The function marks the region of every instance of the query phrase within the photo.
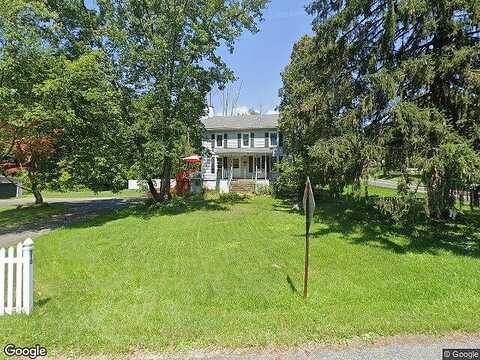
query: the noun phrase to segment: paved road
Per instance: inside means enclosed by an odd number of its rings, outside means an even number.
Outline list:
[[[10,246],[24,240],[29,237],[33,238],[46,233],[53,229],[74,223],[84,221],[100,214],[104,214],[142,201],[142,198],[85,198],[83,199],[49,199],[45,201],[51,204],[60,204],[68,207],[68,211],[59,215],[52,216],[46,219],[42,219],[25,224],[4,227],[0,229],[0,248]],[[15,199],[13,200],[0,200],[0,207],[23,205],[29,204],[33,201],[29,199]]]
[[[455,334],[441,337],[421,336],[398,336],[387,338],[382,338],[375,343],[369,344],[359,341],[354,341],[346,345],[330,346],[315,344],[296,349],[288,350],[269,349],[260,351],[248,350],[233,352],[224,351],[194,352],[171,355],[159,355],[137,352],[132,355],[80,357],[74,359],[95,360],[204,360],[442,360],[443,349],[480,349],[480,334]],[[59,356],[51,358],[57,360],[73,359],[73,358]],[[455,360],[454,356],[449,359]]]
[[[367,345],[360,342],[354,342],[348,345],[333,347],[314,345],[302,349],[287,351],[266,351],[262,353],[256,353],[252,352],[223,354],[219,352],[207,354],[195,353],[171,356],[161,356],[137,354],[131,357],[132,360],[183,360],[187,359],[224,360],[442,360],[442,349],[453,348],[480,348],[480,334],[474,335],[453,335],[441,337],[415,336],[396,337],[383,339],[374,344]]]
[[[390,180],[376,179],[372,179],[368,181],[368,185],[374,186],[383,187],[382,188],[397,189],[398,185],[398,182]],[[419,186],[418,188],[418,192],[421,193],[425,193],[427,189],[423,186]],[[415,190],[417,186],[417,183],[413,183],[409,186],[411,190]]]

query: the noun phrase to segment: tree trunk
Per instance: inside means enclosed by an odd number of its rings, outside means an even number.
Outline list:
[[[170,189],[171,183],[171,170],[172,166],[171,159],[166,158],[164,162],[163,171],[163,175],[161,183],[160,192],[159,197],[160,195],[160,201],[167,202],[171,199]]]
[[[444,169],[434,167],[430,172],[427,184],[427,204],[430,217],[439,219],[444,218],[448,218],[450,209],[454,204],[450,191],[451,183],[450,185],[448,175]],[[432,105],[440,112],[445,111],[447,117],[449,116],[448,109],[451,109],[451,99],[449,92],[448,81],[442,71],[437,71],[430,86],[430,97]],[[448,13],[438,14],[438,27],[432,40],[433,52],[439,60],[445,47],[449,45],[451,41],[448,35],[453,32],[450,22],[453,14],[450,10]],[[432,143],[432,148],[438,147],[439,143]],[[440,67],[440,63],[436,65]]]
[[[40,191],[36,190],[35,191],[34,189],[33,194],[35,198],[35,204],[43,204],[44,202],[43,196],[42,195]]]
[[[43,204],[44,202],[44,200],[40,190],[39,189],[38,185],[31,175],[30,179],[31,183],[31,189],[33,194],[35,198],[35,204]]]
[[[448,218],[450,208],[452,208],[454,204],[453,199],[450,193],[450,189],[449,189],[446,175],[441,171],[435,168],[434,168],[427,183],[427,199],[428,213],[429,217],[439,219]]]
[[[156,188],[155,189],[155,185],[151,179],[147,180],[148,187],[153,199],[157,202],[160,202],[161,199],[159,194]]]

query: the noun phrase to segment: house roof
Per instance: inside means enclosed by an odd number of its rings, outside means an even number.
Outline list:
[[[202,119],[203,124],[207,130],[237,130],[246,129],[250,130],[255,129],[274,129],[278,127],[278,120],[279,116],[277,113],[273,115],[253,115],[231,116],[218,116],[207,118]]]

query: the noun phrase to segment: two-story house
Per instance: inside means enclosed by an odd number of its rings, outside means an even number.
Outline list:
[[[268,184],[272,177],[272,166],[283,157],[283,140],[278,131],[278,115],[246,115],[242,116],[210,117],[202,120],[207,131],[202,146],[210,151],[210,155],[203,157],[202,168],[203,187],[210,190],[216,189],[222,192],[237,191],[253,191],[258,184]]]

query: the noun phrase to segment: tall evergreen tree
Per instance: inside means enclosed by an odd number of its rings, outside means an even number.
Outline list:
[[[316,33],[308,56],[313,59],[320,79],[309,77],[324,93],[314,88],[306,101],[312,109],[332,115],[337,128],[344,129],[344,125],[351,124],[357,129],[354,133],[359,144],[383,146],[387,166],[401,167],[404,171],[408,164],[421,168],[428,191],[428,210],[430,215],[438,218],[446,215],[453,204],[452,189],[467,188],[473,183],[478,182],[480,126],[479,100],[480,42],[480,2],[473,0],[450,1],[362,0],[349,1],[320,0],[312,2],[307,11],[316,16],[313,28]],[[316,154],[325,155],[320,144]],[[356,151],[366,148],[360,145]],[[362,141],[359,136],[366,136]]]

